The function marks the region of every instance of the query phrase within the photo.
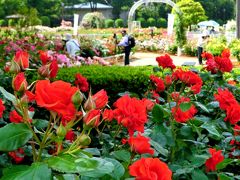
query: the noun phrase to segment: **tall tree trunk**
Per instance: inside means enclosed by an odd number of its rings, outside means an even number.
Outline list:
[[[239,40],[240,36],[240,0],[236,0],[236,18],[237,32],[237,37]]]

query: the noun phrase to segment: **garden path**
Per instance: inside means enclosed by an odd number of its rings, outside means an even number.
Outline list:
[[[137,52],[133,54],[131,59],[130,66],[139,66],[154,65],[158,65],[158,63],[156,61],[156,57],[157,57],[164,54],[154,53],[147,53]],[[194,65],[199,65],[197,57],[178,56],[174,55],[170,55],[173,60],[173,62],[176,66],[180,66],[184,64],[186,62],[192,62],[196,64]]]

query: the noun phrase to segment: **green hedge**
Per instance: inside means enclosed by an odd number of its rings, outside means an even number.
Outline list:
[[[106,19],[105,22],[105,28],[113,28],[114,26],[114,20],[112,19]]]
[[[115,26],[116,28],[120,28],[124,27],[124,23],[123,19],[116,19],[115,22]]]

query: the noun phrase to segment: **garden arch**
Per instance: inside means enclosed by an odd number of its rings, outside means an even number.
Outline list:
[[[129,33],[131,33],[133,29],[132,27],[133,23],[134,16],[135,12],[136,11],[138,7],[142,6],[143,4],[152,3],[164,3],[169,5],[176,10],[176,12],[181,14],[181,12],[177,5],[172,1],[170,0],[140,0],[135,3],[134,4],[131,8],[128,15],[128,27]]]

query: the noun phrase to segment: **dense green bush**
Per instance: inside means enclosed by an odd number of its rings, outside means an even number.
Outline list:
[[[162,28],[166,28],[167,26],[167,20],[164,18],[158,18],[157,21],[156,25],[159,29],[161,27]]]
[[[173,54],[177,54],[177,48],[178,48],[177,44],[172,44],[174,45],[169,45],[166,51],[167,51],[167,53],[171,54],[175,55]]]
[[[42,22],[42,25],[45,26],[50,26],[51,22],[50,23],[50,18],[47,16],[41,16],[41,18],[40,18]]]
[[[223,50],[227,47],[226,44],[226,38],[224,37],[217,37],[219,38],[214,38],[210,39],[210,40],[206,46],[206,51],[211,53],[215,56],[219,56]]]
[[[115,22],[115,27],[120,28],[124,27],[124,23],[123,19],[116,19]]]
[[[229,45],[229,47],[233,56],[235,56],[238,60],[239,62],[240,60],[240,40],[238,39],[234,39]]]
[[[0,19],[0,27],[6,26],[7,24],[5,20],[4,19]]]
[[[197,56],[197,48],[192,45],[189,43],[187,45],[186,43],[183,47],[183,54],[187,55],[188,56]]]
[[[15,26],[16,22],[12,19],[9,19],[8,22],[8,26],[13,27],[11,26]]]
[[[106,19],[105,22],[105,28],[110,28],[114,27],[114,20],[112,19]]]
[[[139,21],[141,23],[141,27],[144,28],[147,26],[147,23],[145,19],[143,18],[138,18],[137,21]]]
[[[156,20],[153,18],[148,18],[147,21],[148,26],[156,26]]]

